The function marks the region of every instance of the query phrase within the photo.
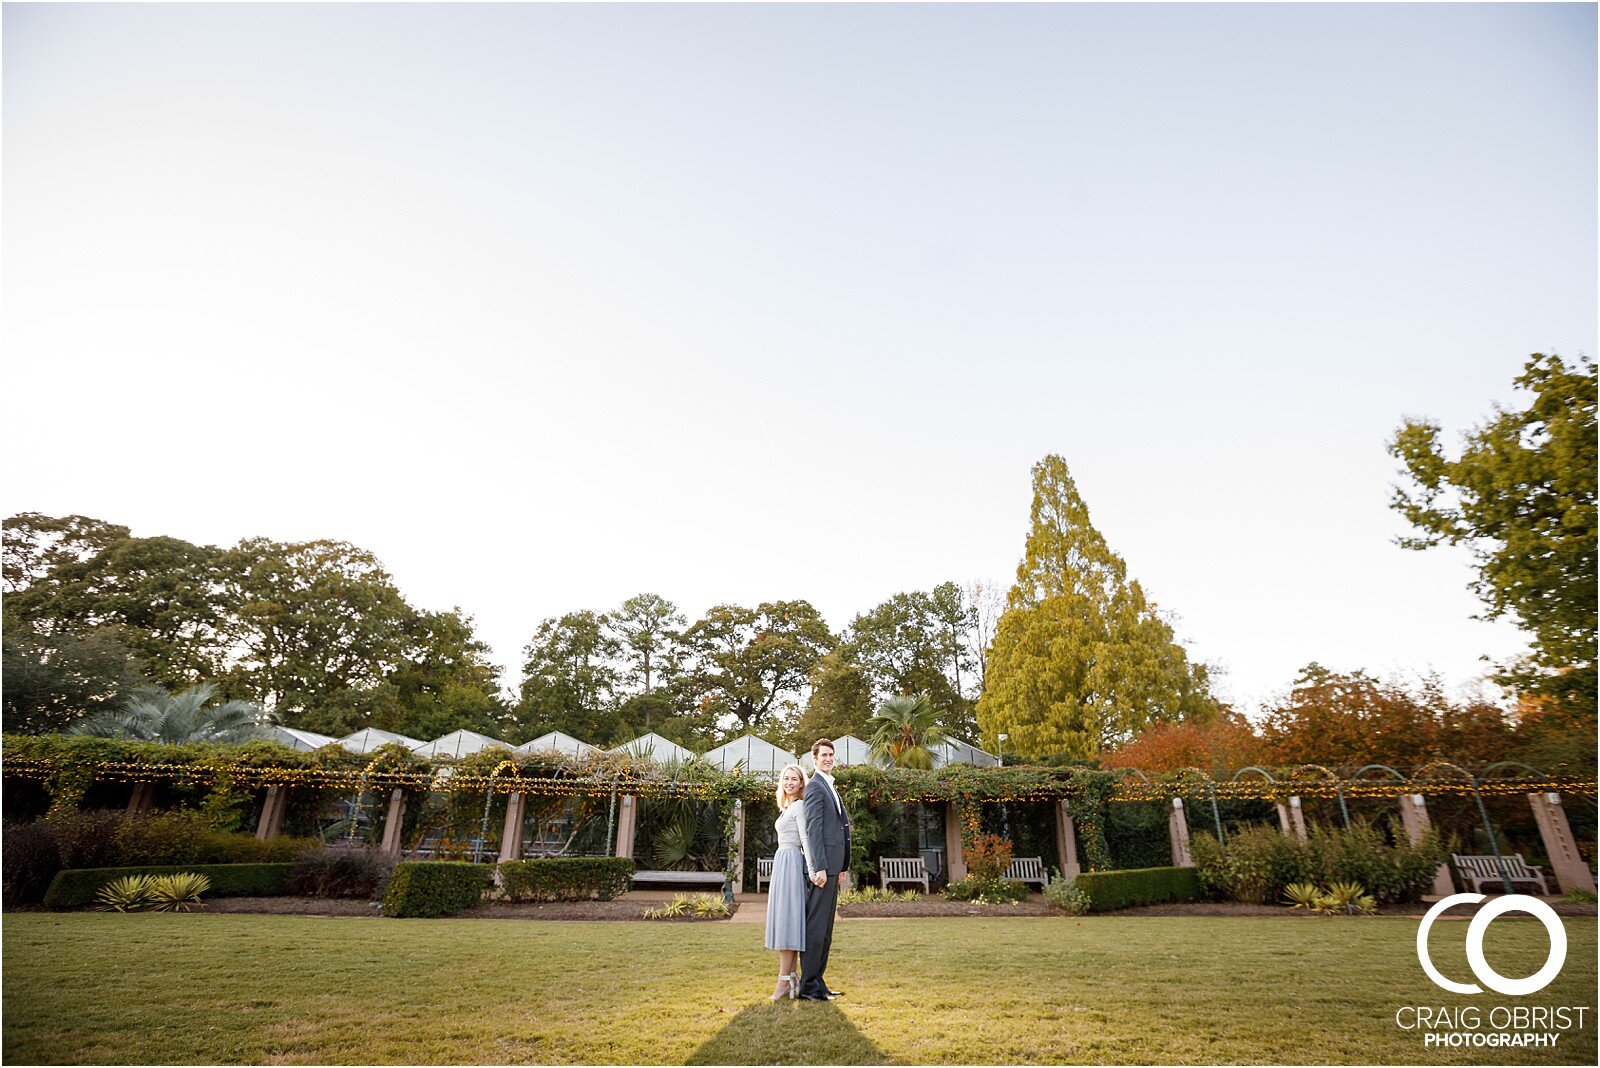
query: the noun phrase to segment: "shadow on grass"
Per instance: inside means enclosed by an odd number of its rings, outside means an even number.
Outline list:
[[[843,1013],[828,1002],[787,1001],[750,1006],[737,1014],[722,1030],[694,1051],[685,1062],[691,1065],[826,1065],[830,1064],[879,1065],[893,1062],[849,1021]]]

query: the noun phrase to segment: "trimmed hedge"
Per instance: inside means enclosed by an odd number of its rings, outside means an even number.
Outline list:
[[[506,897],[514,901],[549,901],[612,900],[631,889],[634,862],[631,858],[600,857],[596,858],[555,858],[509,861],[500,864],[499,869]]]
[[[162,865],[62,870],[56,874],[43,898],[43,904],[50,909],[70,909],[92,904],[101,887],[121,876],[156,875],[192,872],[206,875],[211,884],[208,894],[214,897],[239,896],[283,896],[293,864],[204,864],[198,865]]]
[[[399,863],[396,868],[383,901],[383,914],[388,917],[436,917],[456,914],[479,903],[494,874],[495,866],[460,862],[425,861]]]
[[[1087,912],[1103,912],[1123,908],[1157,904],[1172,901],[1190,901],[1198,899],[1202,893],[1202,885],[1197,870],[1189,867],[1157,867],[1116,871],[1081,873],[1071,883],[1087,899]]]

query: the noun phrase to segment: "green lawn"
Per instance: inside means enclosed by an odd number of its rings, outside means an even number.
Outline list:
[[[1119,1063],[1124,1062],[1595,1063],[1596,922],[1568,918],[1569,962],[1554,985],[1527,999],[1449,996],[1426,981],[1415,959],[1415,918],[1348,919],[1140,917],[866,920],[840,922],[829,980],[848,995],[835,1003],[768,1004],[774,963],[754,925],[354,919],[231,915],[25,914],[4,917],[4,1060],[9,1063],[113,1062],[420,1063],[486,1062],[693,1063]],[[1562,1037],[1554,1051],[1431,1051],[1393,1022],[1399,1006],[1516,1002],[1589,1006],[1585,1030]],[[1529,975],[1544,959],[1545,933],[1534,921],[1506,917],[1489,928],[1488,959],[1503,975]],[[1434,927],[1434,958],[1444,974],[1467,979],[1462,922],[1442,922]]]

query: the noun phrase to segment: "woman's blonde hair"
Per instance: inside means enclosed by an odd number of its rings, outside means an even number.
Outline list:
[[[791,763],[781,770],[778,775],[775,791],[775,800],[778,810],[783,811],[795,799],[803,799],[807,783],[807,778],[804,770],[798,763]],[[788,798],[782,786],[783,775],[792,768],[798,773],[800,786],[793,799]]]

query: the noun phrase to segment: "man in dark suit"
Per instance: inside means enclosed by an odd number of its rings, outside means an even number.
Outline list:
[[[828,739],[820,739],[811,748],[816,771],[809,781],[804,800],[808,841],[819,856],[811,884],[807,888],[805,916],[805,948],[802,955],[802,974],[798,997],[810,1000],[830,1000],[841,995],[827,987],[823,976],[830,952],[838,893],[848,877],[851,826],[832,778],[835,756],[833,743]]]

